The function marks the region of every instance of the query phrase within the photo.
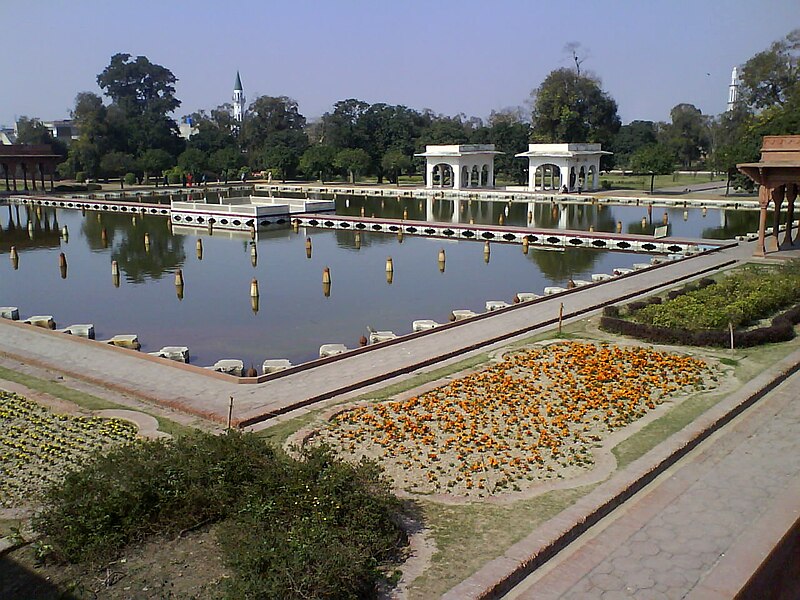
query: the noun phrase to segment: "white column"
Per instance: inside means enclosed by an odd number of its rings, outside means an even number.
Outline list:
[[[426,160],[426,188],[430,189],[434,187],[433,178],[433,174],[435,165],[432,162],[431,158],[429,156]]]
[[[453,170],[453,190],[461,190],[461,166],[458,161],[456,164],[450,166]]]
[[[530,157],[528,157],[529,163],[528,186],[528,190],[533,191],[536,189],[535,184],[536,171],[538,167],[534,164]]]
[[[487,173],[487,187],[495,187],[494,176],[494,158],[493,156],[489,163]]]
[[[593,174],[592,181],[592,191],[597,190],[599,186],[599,160],[595,161]]]

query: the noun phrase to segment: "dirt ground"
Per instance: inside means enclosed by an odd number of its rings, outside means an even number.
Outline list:
[[[65,565],[48,562],[41,563],[37,558],[38,545],[32,544],[0,557],[0,598],[11,600],[16,599],[56,600],[69,599],[81,600],[96,599],[120,600],[203,599],[213,600],[221,598],[227,573],[213,528],[207,528],[170,539],[153,539],[144,544],[128,549],[122,557],[92,569],[74,565]]]

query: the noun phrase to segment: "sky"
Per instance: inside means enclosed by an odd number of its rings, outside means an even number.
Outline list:
[[[800,25],[800,0],[573,0],[567,3],[539,0],[229,0],[126,0],[0,0],[0,43],[4,56],[0,89],[0,124],[10,125],[21,115],[49,120],[68,117],[77,92],[101,92],[95,80],[117,52],[140,55],[171,70],[177,78],[176,96],[182,103],[174,117],[230,102],[236,73],[239,69],[248,103],[259,95],[288,96],[298,101],[300,110],[310,121],[331,110],[334,103],[347,98],[404,105],[419,110],[427,108],[441,114],[486,117],[493,111],[523,105],[551,70],[573,65],[565,45],[577,41],[585,58],[582,67],[600,77],[603,89],[617,101],[623,124],[636,119],[669,121],[669,110],[678,103],[692,103],[705,114],[717,115],[725,109],[731,70]]]

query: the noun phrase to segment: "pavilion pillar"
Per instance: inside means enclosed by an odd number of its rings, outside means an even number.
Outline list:
[[[453,176],[452,180],[453,184],[453,190],[461,190],[461,179],[462,175],[461,170],[461,165],[457,163],[457,164],[451,166],[453,172]]]
[[[598,189],[599,185],[599,161],[596,162],[595,168],[593,172],[592,183],[592,190],[594,191]]]
[[[771,197],[773,201],[774,214],[773,217],[773,232],[771,238],[774,239],[774,249],[777,251],[780,247],[779,232],[780,218],[780,214],[786,186],[782,185],[779,185],[771,190]],[[772,248],[770,243],[770,245],[770,251]]]
[[[24,191],[28,191],[27,174],[27,164],[24,162],[22,162],[21,165],[23,173],[23,187]]]
[[[435,166],[431,163],[429,159],[426,163],[426,188],[430,189],[433,188],[433,175]]]
[[[786,196],[788,205],[786,230],[784,240],[784,246],[794,246],[794,237],[792,234],[794,219],[794,206],[798,191],[797,188],[797,184],[788,184],[785,186],[786,192]]]
[[[759,185],[759,220],[758,239],[756,249],[754,253],[755,256],[763,257],[766,253],[765,244],[765,235],[767,215],[767,208],[770,197],[769,189],[763,185]]]
[[[39,165],[41,180],[41,188],[44,193],[45,190],[45,178],[44,167],[44,163],[40,162]]]
[[[16,175],[18,167],[17,163],[12,163],[13,166],[11,168],[13,185],[13,189],[16,193],[17,189],[17,182]]]
[[[10,191],[9,182],[9,165],[6,163],[2,163],[4,174],[6,191]]]

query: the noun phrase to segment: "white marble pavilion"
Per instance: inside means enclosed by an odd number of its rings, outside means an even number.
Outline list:
[[[613,154],[611,152],[603,151],[599,143],[565,143],[561,144],[529,144],[529,150],[514,156],[529,159],[529,178],[528,189],[532,191],[542,190],[563,190],[565,187],[567,191],[585,190],[590,191],[598,189],[601,156]]]
[[[462,144],[460,145],[426,145],[426,152],[415,154],[426,158],[426,188],[442,187],[450,187],[456,190],[467,188],[494,188],[494,156],[503,153],[496,151],[494,144]]]

